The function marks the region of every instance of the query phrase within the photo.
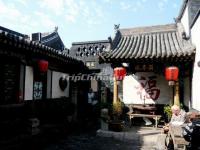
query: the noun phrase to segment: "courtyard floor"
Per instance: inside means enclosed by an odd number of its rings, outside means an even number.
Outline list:
[[[127,128],[122,132],[116,132],[99,130],[95,131],[89,131],[80,133],[72,134],[65,138],[55,143],[50,144],[43,149],[46,150],[147,150],[164,149],[163,146],[165,145],[158,145],[157,141],[161,134],[161,129],[156,129],[153,127],[139,127],[135,126],[131,128]]]

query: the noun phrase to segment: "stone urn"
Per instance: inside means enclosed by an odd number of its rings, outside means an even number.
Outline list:
[[[108,128],[108,124],[109,118],[108,112],[108,108],[105,108],[101,109],[101,130],[106,130],[107,132]]]

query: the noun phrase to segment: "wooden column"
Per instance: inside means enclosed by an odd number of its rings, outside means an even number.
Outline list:
[[[117,103],[118,99],[118,87],[116,78],[114,77],[113,91],[113,104],[116,103]]]
[[[180,106],[180,102],[179,91],[179,79],[176,83],[175,81],[174,95],[174,105],[176,105]]]

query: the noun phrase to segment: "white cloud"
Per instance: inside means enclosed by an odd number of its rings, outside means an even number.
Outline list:
[[[68,22],[75,23],[76,21],[76,17],[71,14],[67,14],[65,17],[65,18]]]
[[[89,18],[91,12],[89,8],[89,7],[86,6],[83,10],[82,13],[83,16],[87,18]]]
[[[37,24],[44,27],[45,28],[50,28],[51,29],[55,27],[56,26],[57,26],[55,22],[47,15],[45,13],[39,12],[35,12],[36,18],[39,18],[37,20]]]
[[[176,8],[174,9],[178,8],[178,5],[176,3],[173,3],[173,8]]]
[[[131,7],[131,5],[129,4],[124,3],[126,2],[120,2],[120,6],[122,10],[129,10]]]
[[[29,13],[26,13],[26,11],[19,8],[18,8],[16,3],[5,3],[0,0],[0,12],[1,16],[0,19],[1,25],[2,25],[8,28],[14,29],[17,31],[28,34],[28,33],[35,32],[34,30],[38,30],[41,27],[45,29],[48,28],[52,29],[53,28],[56,26],[55,22],[47,15],[44,13],[37,11]],[[26,5],[25,2],[24,4]]]
[[[132,10],[133,12],[137,12],[138,10],[135,6]]]
[[[139,0],[134,0],[136,1],[127,3],[127,1],[121,1],[120,4],[120,9],[124,11],[128,11],[127,10],[129,11],[136,12],[141,9],[142,9],[143,5],[143,3],[147,1],[148,0],[141,0],[143,1]]]
[[[6,27],[17,31],[20,32],[27,34],[34,31],[32,30],[37,28],[37,22],[30,16],[22,12],[22,10],[16,8],[16,4],[13,3],[11,4],[4,3],[0,0],[0,12],[1,16],[0,19],[1,25]]]
[[[8,19],[9,20],[18,21],[18,20],[22,15],[20,11],[16,9],[14,5],[13,4],[8,6],[9,5],[7,5],[1,1],[0,2],[0,9],[1,7],[0,12],[2,19],[4,17]]]
[[[28,4],[28,0],[18,0],[16,1],[25,6],[29,5]]]
[[[169,3],[169,0],[160,0],[158,3],[158,7],[160,11],[164,11],[162,10],[166,9],[166,5]]]
[[[63,13],[64,9],[64,1],[62,0],[42,0],[38,2],[38,4],[41,8],[46,9],[48,9],[57,15],[61,15]]]
[[[102,7],[96,3],[94,3],[92,7],[92,8],[96,8],[94,9],[94,13],[95,14],[91,13],[92,16],[92,14],[99,19],[103,19],[104,13]],[[92,12],[92,11],[91,10],[91,12]]]
[[[110,3],[112,1],[110,0],[103,0],[103,2]]]
[[[139,1],[137,1],[136,4],[138,7],[141,7],[142,5],[143,4]]]
[[[79,5],[77,4],[78,3],[72,0],[67,0],[65,1],[66,7],[66,12],[65,19],[68,21],[73,23],[76,22],[77,18],[79,15]]]
[[[159,11],[160,9],[161,11],[164,10],[164,4],[161,0],[158,4]]]
[[[68,22],[73,23],[80,21],[84,24],[88,25],[89,26],[99,24],[102,22],[104,15],[102,7],[100,5],[94,1],[93,1],[90,3],[89,4],[87,3],[83,0],[75,1],[71,0],[67,0],[65,1],[66,7],[66,11],[65,18]]]
[[[94,20],[90,19],[91,20],[87,20],[88,25],[90,26],[99,24],[99,21]]]

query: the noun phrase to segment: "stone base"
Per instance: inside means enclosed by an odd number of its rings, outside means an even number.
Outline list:
[[[104,122],[106,121],[101,120],[101,130],[108,131],[108,123]]]

